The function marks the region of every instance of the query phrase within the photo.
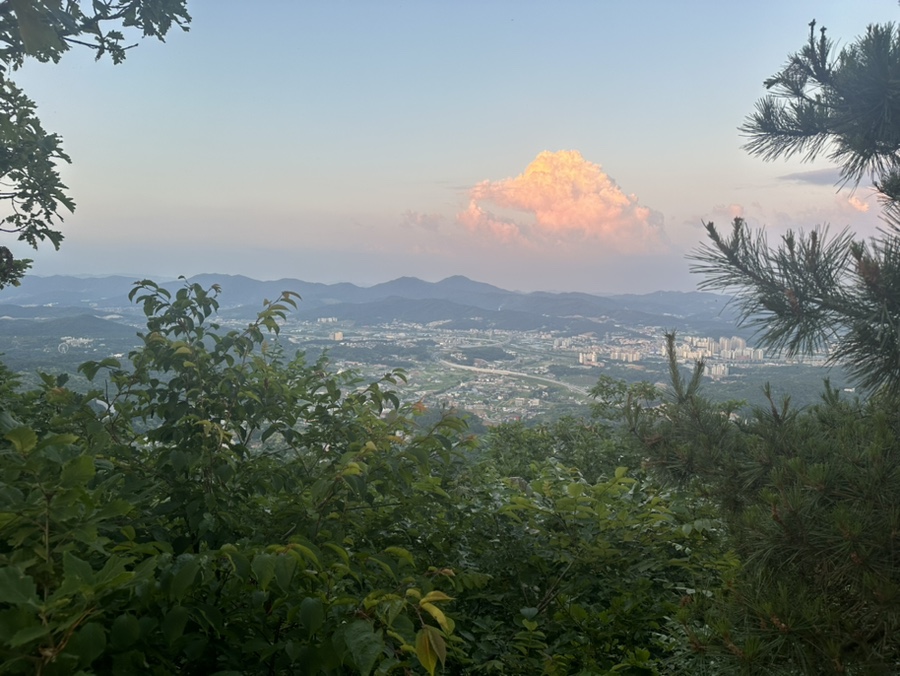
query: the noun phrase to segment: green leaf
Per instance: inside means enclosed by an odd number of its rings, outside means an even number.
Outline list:
[[[67,646],[67,650],[80,657],[82,664],[89,665],[104,653],[107,643],[105,630],[101,623],[97,622],[90,622],[79,628]]]
[[[37,605],[38,601],[35,583],[31,577],[12,567],[0,568],[0,603]]]
[[[332,550],[339,555],[345,565],[348,567],[350,566],[350,560],[349,555],[345,549],[336,544],[332,542],[324,542],[322,546]]]
[[[6,411],[0,411],[0,431],[5,432],[16,428],[20,426],[12,416]]]
[[[182,565],[182,566],[173,577],[170,586],[169,591],[170,599],[179,600],[184,597],[188,589],[193,583],[199,569],[199,565],[195,558],[191,558]]]
[[[309,597],[302,600],[300,605],[299,618],[301,623],[307,630],[309,636],[311,636],[323,625],[325,618],[324,608],[322,602],[316,598]]]
[[[183,635],[184,629],[189,618],[188,610],[182,606],[174,606],[166,615],[165,620],[162,625],[162,630],[168,644],[172,644]]]
[[[32,0],[10,0],[10,4],[15,12],[18,23],[18,29],[27,54],[31,56],[40,56],[52,51],[62,51],[66,48],[55,29],[49,25],[38,9],[39,5]]]
[[[255,556],[251,564],[251,568],[256,579],[259,589],[266,590],[275,576],[275,559],[271,554],[263,553]]]
[[[445,593],[441,591],[435,590],[427,593],[421,600],[419,605],[426,603],[433,603],[443,601],[451,601],[454,599]]]
[[[310,548],[299,543],[290,543],[289,548],[293,551],[298,552],[317,568],[321,568],[318,555]]]
[[[275,575],[276,581],[280,589],[285,592],[289,591],[292,578],[297,567],[298,560],[294,556],[287,554],[280,554],[275,559]]]
[[[446,617],[443,611],[431,603],[427,603],[423,601],[419,603],[419,607],[429,613],[438,623],[441,627],[448,635],[452,633],[454,629],[454,623],[452,619]]]
[[[444,664],[446,657],[446,644],[438,629],[432,626],[425,626],[417,633],[415,647],[417,656],[421,664],[431,676],[433,676],[438,661]]]
[[[386,547],[384,552],[396,556],[399,560],[407,562],[411,566],[415,566],[413,557],[409,551],[404,548],[396,546]]]
[[[127,514],[135,508],[131,503],[123,499],[112,499],[105,503],[97,512],[97,517],[103,519],[107,519]],[[124,526],[121,531],[132,540],[134,539],[134,527]],[[126,530],[131,527],[131,530]],[[130,532],[130,538],[128,535]]]
[[[246,581],[249,577],[251,573],[250,563],[248,559],[232,545],[226,545],[221,551],[221,555],[227,558],[228,562],[231,564],[233,573],[241,580]]]
[[[582,622],[588,619],[588,614],[586,610],[580,605],[574,603],[569,606],[568,610],[573,619],[578,622]]]
[[[382,634],[371,623],[364,620],[357,620],[346,626],[343,634],[344,640],[356,666],[362,676],[368,676],[378,658],[384,651],[384,640]]]
[[[19,427],[9,431],[4,438],[12,443],[18,453],[25,454],[34,449],[37,444],[37,436],[33,429],[25,427]]]
[[[58,434],[45,438],[38,444],[38,448],[44,448],[50,446],[66,446],[75,443],[79,438],[73,434]]]
[[[8,644],[12,647],[17,647],[43,637],[49,634],[51,630],[50,626],[44,624],[25,628],[18,631],[8,640]]]
[[[71,488],[85,484],[92,479],[95,474],[95,467],[93,457],[86,455],[82,455],[66,463],[63,468],[61,476],[61,485],[67,488]]]
[[[124,614],[119,616],[113,621],[110,633],[110,645],[117,650],[122,650],[127,648],[134,644],[140,636],[140,624],[137,618],[129,614]]]
[[[524,616],[526,619],[531,620],[538,615],[538,608],[532,607],[524,607],[520,609],[520,614]]]
[[[89,563],[80,559],[70,552],[66,551],[63,555],[63,565],[64,577],[61,589],[65,589],[68,593],[81,592],[87,594],[91,594],[91,589],[95,583],[95,577],[94,572]]]

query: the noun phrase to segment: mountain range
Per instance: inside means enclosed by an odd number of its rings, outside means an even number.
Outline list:
[[[348,283],[324,284],[292,279],[261,281],[238,275],[205,274],[161,285],[172,292],[186,283],[220,287],[220,315],[232,318],[254,317],[265,299],[275,299],[285,290],[299,293],[302,299],[292,317],[301,321],[329,317],[363,326],[399,321],[424,324],[434,322],[456,329],[483,328],[560,331],[570,333],[621,331],[638,326],[654,326],[705,335],[746,335],[736,327],[736,312],[725,295],[700,292],[662,292],[605,296],[584,293],[516,292],[456,275],[434,283],[411,277],[403,277],[367,288]],[[26,331],[23,322],[45,323],[48,331],[54,320],[88,314],[99,321],[132,324],[141,311],[126,298],[136,280],[126,277],[27,276],[20,285],[0,292],[0,335],[9,335],[13,324]],[[92,322],[92,333],[101,327]],[[28,334],[40,329],[29,327]]]

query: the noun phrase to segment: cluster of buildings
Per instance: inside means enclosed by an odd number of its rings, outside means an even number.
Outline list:
[[[653,359],[667,356],[665,341],[657,334],[644,337],[606,335],[606,345],[596,345],[596,337],[592,335],[576,336],[569,338],[556,338],[553,342],[553,349],[576,352],[578,365],[605,368],[608,362],[637,363],[649,356]],[[730,376],[729,366],[740,364],[761,363],[767,358],[764,350],[750,346],[745,339],[737,336],[715,338],[711,337],[683,336],[676,347],[677,359],[684,363],[694,363],[700,360],[706,361],[705,374],[712,378],[722,378]]]
[[[618,361],[628,363],[633,363],[641,361],[643,355],[640,351],[627,349],[612,349],[601,352],[595,351],[578,353],[578,363],[581,365],[601,367],[605,366],[605,362],[601,361],[601,357],[605,356],[611,361]]]
[[[730,338],[723,337],[719,338],[686,336],[682,338],[682,343],[676,347],[677,355],[680,361],[694,362],[701,359],[706,360],[713,358],[728,362],[761,362],[766,358],[763,349],[748,347],[746,340],[742,338],[734,336]],[[665,357],[665,346],[660,353]]]

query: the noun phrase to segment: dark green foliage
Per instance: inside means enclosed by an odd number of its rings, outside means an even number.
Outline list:
[[[578,468],[585,480],[592,483],[600,479],[602,475],[611,470],[611,464],[626,461],[620,455],[622,448],[605,427],[594,422],[569,417],[565,417],[557,421],[529,426],[520,422],[506,423],[489,429],[483,440],[485,455],[503,477],[517,477],[526,482],[531,482],[548,462],[557,462],[564,466]]]
[[[0,72],[5,76],[7,69],[20,67],[27,55],[44,62],[58,62],[64,53],[74,45],[84,46],[93,50],[98,59],[108,54],[114,63],[122,62],[129,47],[126,31],[133,31],[138,37],[152,37],[163,40],[173,25],[187,30],[191,19],[186,8],[186,0],[116,0],[90,3],[62,2],[51,0],[4,0],[0,5]]]
[[[716,597],[695,597],[692,608],[707,626],[702,632],[687,631],[714,673],[810,673],[895,674],[900,663],[900,575],[895,554],[900,526],[900,412],[884,399],[847,401],[827,387],[821,403],[804,411],[794,410],[787,401],[775,402],[744,419],[705,399],[694,385],[696,378],[689,384],[682,381],[660,409],[645,413],[636,430],[654,471],[674,484],[689,487],[719,507],[731,545],[741,562]]]
[[[406,436],[412,425],[393,393],[382,388],[400,374],[368,385],[324,373],[322,363],[308,367],[301,358],[288,361],[264,339],[294,302],[290,293],[267,305],[247,330],[221,333],[208,321],[217,306],[216,291],[187,286],[173,296],[149,281],[134,289],[149,318],[143,347],[132,354],[129,369],[111,360],[82,366],[90,379],[106,372],[108,386],[81,397],[50,378],[39,400],[29,395],[19,409],[23,421],[6,414],[3,422],[3,483],[0,515],[0,623],[5,623],[2,670],[12,672],[74,673],[79,668],[107,671],[284,673],[293,664],[322,664],[323,673],[345,666],[366,674],[376,665],[409,663],[419,630],[451,632],[439,606],[450,598],[435,589],[443,579],[418,572],[397,528],[399,507],[416,512],[439,491],[440,478],[427,468],[445,466],[455,443],[455,421],[445,419],[427,435]],[[430,635],[429,646],[443,649],[446,634]]]
[[[586,482],[576,471],[553,462],[545,463],[530,482],[516,477],[472,498],[484,506],[464,523],[467,569],[457,584],[474,584],[472,592],[459,594],[454,606],[465,653],[461,659],[471,673],[605,674],[610,673],[649,674],[674,669],[690,673],[691,653],[679,643],[680,629],[674,620],[684,595],[710,578],[715,579],[726,562],[711,544],[710,520],[688,498],[677,502],[630,476],[623,466],[595,483]]]
[[[421,424],[422,404],[405,405],[389,387],[403,376],[397,371],[372,384],[329,371],[327,363],[286,357],[269,337],[297,299],[291,292],[265,304],[257,320],[242,330],[223,330],[215,324],[218,290],[189,284],[173,294],[146,280],[131,293],[147,314],[147,327],[126,365],[112,359],[85,363],[80,370],[99,387],[83,395],[68,389],[66,376],[44,376],[42,390],[20,394],[0,384],[0,670],[4,673],[243,673],[247,674],[436,673],[653,673],[691,659],[677,639],[679,603],[687,592],[730,566],[720,553],[702,503],[661,494],[604,455],[614,451],[605,427],[564,420],[551,433],[564,445],[566,462],[584,462],[591,479],[553,459],[531,457],[528,478],[507,479],[490,460],[481,460],[461,420],[446,413]],[[511,446],[496,456],[511,463]],[[511,427],[512,440],[531,436]]]
[[[69,158],[62,152],[59,137],[44,130],[35,114],[35,106],[13,83],[0,75],[0,179],[5,187],[0,193],[0,202],[7,204],[9,213],[0,220],[0,232],[15,233],[20,240],[35,248],[40,241],[49,240],[57,250],[63,236],[54,228],[60,209],[74,210],[74,203],[65,193],[56,166],[57,162],[68,162]],[[8,284],[16,285],[32,261],[15,259],[9,248],[0,246],[0,288]]]
[[[900,35],[894,25],[870,26],[865,35],[836,54],[823,29],[816,39],[813,22],[808,43],[767,85],[775,95],[762,101],[742,129],[751,138],[746,148],[768,160],[801,152],[808,160],[827,150],[841,167],[844,182],[858,183],[868,173],[882,194],[890,228],[868,244],[844,232],[830,238],[825,227],[799,236],[789,232],[776,247],[769,246],[763,233],[751,233],[739,217],[728,235],[707,224],[710,242],[693,254],[694,270],[706,276],[701,288],[736,291],[743,321],[758,329],[762,346],[795,354],[828,350],[833,361],[843,364],[871,398],[848,401],[827,384],[821,402],[802,411],[774,398],[767,387],[768,404],[746,417],[736,417],[734,407],[712,404],[699,390],[701,363],[689,382],[680,376],[670,335],[668,348],[674,387],[660,408],[640,411],[632,431],[642,445],[654,474],[705,497],[721,511],[727,540],[740,561],[716,595],[695,595],[684,618],[693,617],[702,631],[685,625],[685,632],[710,673],[771,674],[894,674],[900,670],[900,574],[896,554],[900,515],[900,233],[897,229],[900,170],[900,97],[895,86],[900,70]]]

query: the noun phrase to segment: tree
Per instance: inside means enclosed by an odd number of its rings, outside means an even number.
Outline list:
[[[374,383],[283,352],[274,337],[297,295],[285,292],[243,329],[224,329],[215,323],[219,289],[190,284],[173,293],[144,280],[131,293],[147,314],[139,345],[124,362],[110,358],[80,366],[95,388],[78,393],[63,376],[44,375],[40,391],[20,393],[3,383],[11,375],[0,368],[0,674],[106,673],[382,674],[439,673],[652,674],[691,656],[672,635],[684,593],[726,566],[704,504],[663,493],[612,460],[607,471],[588,480],[578,469],[536,454],[528,478],[505,476],[506,449],[480,452],[461,419],[448,414],[423,427],[421,403],[403,403],[391,387],[403,374],[394,371]],[[561,457],[588,457],[589,437],[595,435],[594,469],[609,445],[605,430],[563,420],[551,430]],[[520,428],[493,442],[531,441]]]
[[[653,476],[701,495],[722,518],[726,543],[738,559],[720,587],[713,585],[694,592],[678,618],[695,622],[684,626],[687,639],[711,674],[895,674],[900,666],[900,581],[896,553],[900,519],[900,414],[891,399],[849,400],[827,385],[820,403],[802,411],[775,400],[745,416],[736,416],[730,407],[707,400],[702,392],[703,363],[698,364],[688,380],[681,375],[672,334],[667,337],[673,384],[660,407],[635,410],[634,437],[640,441]]]
[[[856,239],[845,230],[832,237],[824,226],[807,233],[787,233],[777,247],[770,247],[763,232],[752,233],[741,218],[735,219],[730,236],[719,232],[712,223],[705,224],[710,241],[692,254],[694,271],[706,275],[699,288],[736,292],[743,321],[759,328],[761,345],[795,354],[830,347],[832,361],[845,364],[863,389],[892,396],[900,395],[900,160],[900,92],[895,85],[900,77],[900,31],[892,24],[870,26],[862,37],[836,54],[824,28],[816,39],[814,21],[805,48],[791,56],[782,70],[763,84],[774,93],[760,100],[740,130],[749,138],[745,149],[767,160],[800,154],[809,161],[827,152],[830,159],[840,164],[843,183],[857,185],[866,176],[871,177],[882,198],[887,227],[869,243]]]
[[[148,314],[143,343],[124,365],[112,359],[82,365],[89,379],[106,378],[105,387],[82,394],[66,388],[66,377],[44,377],[44,392],[17,396],[0,389],[0,440],[0,673],[72,674],[84,669],[114,673],[296,673],[368,673],[421,662],[430,673],[445,659],[454,624],[440,608],[449,601],[450,575],[430,571],[403,524],[439,501],[440,474],[455,453],[461,422],[443,419],[426,434],[415,434],[411,412],[389,388],[400,373],[366,384],[351,373],[329,374],[325,362],[307,364],[301,354],[288,360],[268,337],[297,298],[289,292],[266,304],[256,320],[242,330],[223,331],[213,322],[218,290],[189,285],[172,295],[151,282],[142,282],[131,293]],[[414,520],[414,527],[429,535],[433,526]]]
[[[0,217],[0,232],[16,235],[18,240],[36,249],[40,242],[49,241],[57,250],[64,236],[57,229],[64,210],[73,211],[75,206],[59,176],[57,164],[71,161],[62,149],[60,137],[44,130],[35,112],[35,104],[9,79],[10,73],[22,65],[27,55],[43,62],[57,62],[71,46],[80,46],[93,50],[98,58],[109,56],[115,64],[121,62],[132,45],[127,44],[126,30],[162,40],[174,24],[187,31],[190,18],[186,10],[186,0],[111,0],[89,4],[56,0],[2,0],[0,4],[0,202],[4,205]],[[0,289],[7,285],[17,285],[31,264],[29,259],[16,259],[8,247],[0,245]]]
[[[738,217],[729,233],[720,233],[712,223],[705,224],[710,241],[692,254],[694,271],[706,276],[700,288],[735,291],[744,322],[757,327],[763,345],[793,354],[828,348],[834,362],[845,364],[871,398],[849,401],[827,385],[820,404],[801,411],[775,400],[743,417],[702,397],[700,362],[689,380],[680,375],[671,334],[667,339],[673,386],[662,407],[638,411],[632,433],[641,441],[655,475],[675,484],[690,486],[719,508],[730,545],[740,561],[721,588],[694,595],[690,607],[703,631],[686,626],[684,630],[713,673],[772,674],[893,674],[900,670],[900,600],[896,550],[900,510],[900,420],[897,403],[900,396],[900,115],[900,32],[892,25],[870,26],[865,35],[835,55],[823,28],[817,38],[813,22],[807,45],[765,84],[774,93],[760,101],[741,129],[750,138],[745,149],[768,160],[800,153],[809,161],[824,153],[841,165],[843,183],[856,185],[868,175],[881,195],[887,225],[871,243],[859,240],[845,230],[832,237],[824,226],[807,233],[787,233],[775,247]]]

